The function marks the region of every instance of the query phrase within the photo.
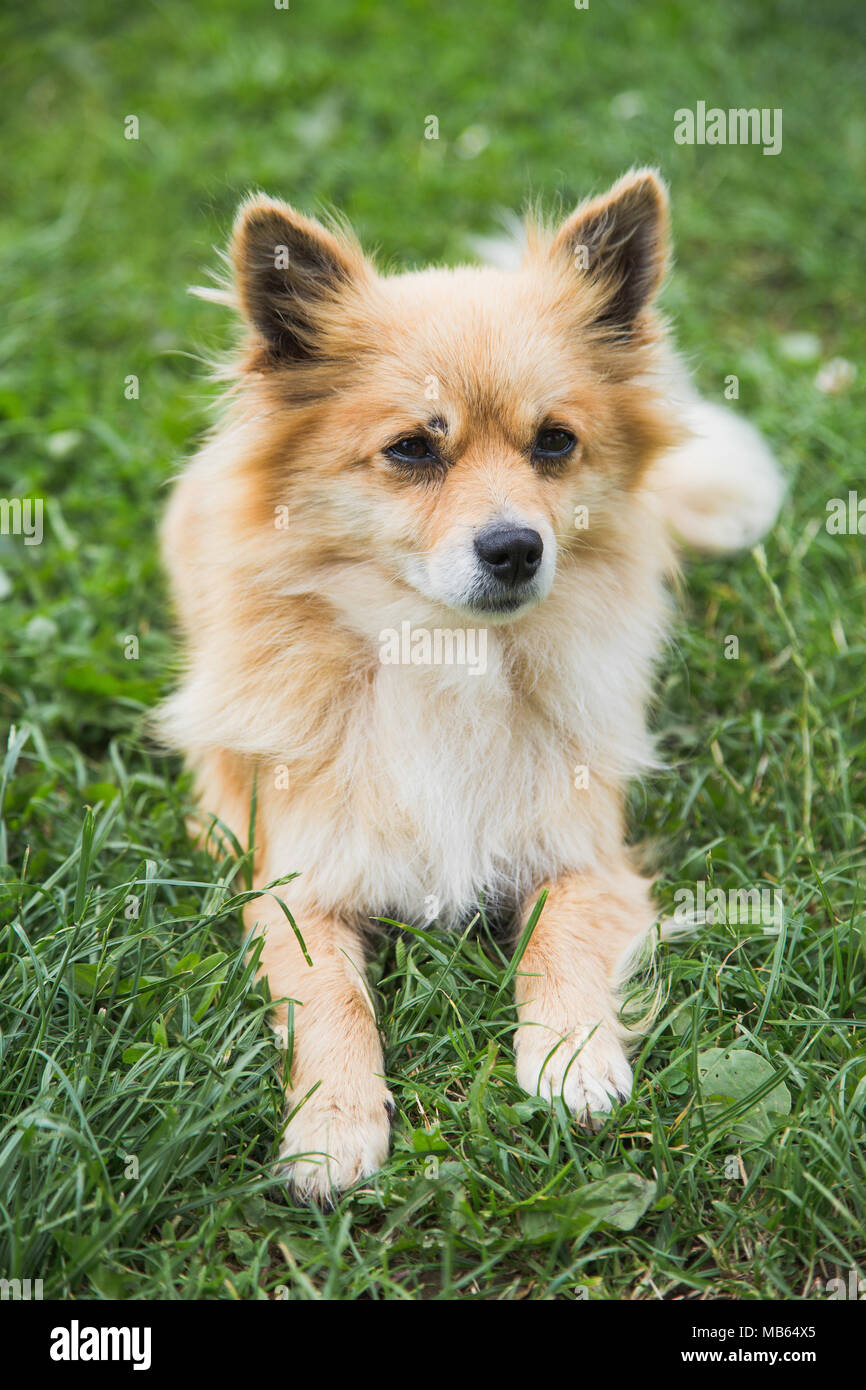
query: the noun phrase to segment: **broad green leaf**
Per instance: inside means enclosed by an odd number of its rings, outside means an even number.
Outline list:
[[[765,1138],[776,1126],[780,1118],[790,1113],[792,1095],[783,1080],[772,1084],[777,1071],[772,1064],[760,1055],[745,1048],[731,1048],[727,1050],[715,1048],[698,1054],[698,1068],[703,1096],[713,1119],[723,1119],[726,1110],[731,1110],[727,1130],[747,1138]]]

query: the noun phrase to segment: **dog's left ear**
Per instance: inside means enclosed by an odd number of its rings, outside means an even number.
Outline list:
[[[568,257],[579,274],[583,273],[596,290],[598,307],[596,320],[623,337],[631,334],[643,310],[650,304],[662,281],[668,260],[668,200],[665,186],[655,170],[640,169],[623,176],[606,194],[580,205],[560,227],[553,242],[553,255]]]
[[[347,290],[367,277],[369,270],[358,245],[344,232],[329,229],[311,217],[305,217],[283,202],[256,194],[243,202],[236,218],[229,251],[239,304],[243,315],[259,336],[273,364],[288,365],[317,357],[330,319],[339,314],[340,300]]]

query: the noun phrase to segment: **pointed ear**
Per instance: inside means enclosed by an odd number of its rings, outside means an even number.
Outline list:
[[[631,333],[641,313],[650,303],[660,286],[668,260],[668,200],[665,186],[654,170],[642,169],[625,174],[606,194],[580,205],[561,226],[554,239],[553,254],[560,256],[567,255],[574,266],[585,273],[598,292],[600,305],[597,321],[625,337]]]
[[[286,204],[258,194],[242,204],[236,218],[229,250],[242,314],[263,340],[274,363],[308,360],[319,355],[318,340],[326,313],[348,286],[368,272],[361,250],[346,236],[337,236],[314,219],[302,216]]]

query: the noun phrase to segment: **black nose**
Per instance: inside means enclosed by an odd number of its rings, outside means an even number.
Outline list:
[[[476,552],[486,569],[504,584],[515,586],[532,578],[541,563],[543,544],[540,534],[534,529],[503,524],[493,524],[481,531],[475,538],[474,544]]]

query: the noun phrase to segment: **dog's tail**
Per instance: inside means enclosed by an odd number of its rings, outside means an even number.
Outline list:
[[[646,487],[677,539],[699,550],[714,553],[738,550],[752,546],[767,532],[775,520],[785,494],[784,478],[776,461],[756,429],[729,408],[709,402],[690,392],[688,398],[677,401],[686,436],[682,444],[659,458],[646,478]]]

